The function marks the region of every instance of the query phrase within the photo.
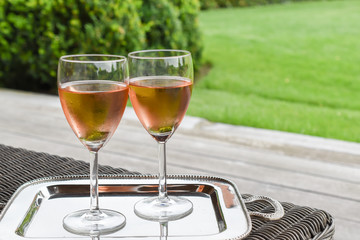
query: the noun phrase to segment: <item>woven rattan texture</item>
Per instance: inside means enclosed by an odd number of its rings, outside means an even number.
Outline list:
[[[331,216],[325,211],[303,206],[298,206],[291,203],[281,202],[285,212],[284,218],[276,221],[267,221],[258,217],[252,217],[252,223],[253,225],[251,235],[245,238],[249,240],[263,240],[267,239],[286,240],[321,239],[332,239],[335,231],[333,220]],[[246,204],[248,210],[255,211],[259,211],[265,213],[270,213],[274,210],[272,206],[265,202],[255,202]],[[241,196],[244,198],[250,197],[252,195],[244,194]],[[264,233],[266,233],[266,237],[264,239]]]
[[[52,176],[73,175],[87,175],[89,171],[89,164],[85,162],[67,158],[51,155],[46,153],[42,153],[6,146],[0,144],[0,211],[2,210],[16,189],[26,182],[40,178]],[[312,208],[299,206],[289,203],[282,203],[285,211],[285,216],[281,219],[277,221],[267,221],[258,217],[252,217],[252,222],[253,226],[251,234],[245,239],[250,240],[269,240],[273,239],[280,240],[306,240],[304,239],[325,240],[332,239],[334,232],[334,226],[332,217],[324,211]],[[247,203],[246,205],[249,211],[258,211],[266,213],[274,210],[268,203],[263,202]],[[107,166],[99,166],[99,174],[138,174],[119,168],[114,168]],[[241,197],[246,198],[252,196],[244,193]]]
[[[0,145],[0,212],[17,188],[26,182],[40,178],[52,176],[73,175],[89,175],[89,164],[82,161],[76,161],[70,158],[66,158],[52,155],[46,153],[42,153]],[[99,174],[133,174],[126,170],[118,168],[114,168],[107,166],[99,166]]]

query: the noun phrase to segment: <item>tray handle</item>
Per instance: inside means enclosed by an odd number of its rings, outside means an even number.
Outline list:
[[[274,213],[264,213],[253,211],[248,211],[249,215],[261,217],[268,220],[276,220],[281,219],[284,215],[284,211],[283,207],[280,203],[280,202],[269,197],[265,196],[255,196],[255,195],[245,199],[244,200],[245,203],[249,203],[257,201],[265,201],[269,203],[273,206],[275,210]]]

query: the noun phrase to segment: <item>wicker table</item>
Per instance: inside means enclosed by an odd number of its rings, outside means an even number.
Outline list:
[[[12,147],[6,146],[0,144],[0,211],[3,209],[9,199],[19,186],[29,181],[44,177],[66,175],[88,175],[89,167],[88,163],[68,158],[59,157],[45,153],[40,153]],[[251,234],[245,239],[252,240],[268,240],[275,239],[279,240],[328,239],[332,239],[334,234],[335,227],[332,217],[325,211],[303,206],[298,206],[291,203],[282,202],[285,212],[285,216],[281,219],[277,221],[267,221],[257,217],[252,217],[253,228]],[[114,168],[107,166],[99,166],[99,174],[137,174],[139,173],[130,172],[124,169]],[[248,210],[252,211],[271,212],[273,209],[269,204],[261,202],[247,204]],[[243,194],[242,198],[248,198],[251,194]]]

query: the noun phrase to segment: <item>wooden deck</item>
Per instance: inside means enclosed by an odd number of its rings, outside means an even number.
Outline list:
[[[332,214],[336,222],[336,239],[357,239],[360,231],[360,144],[352,143],[293,134],[214,123],[198,118],[186,117],[178,130],[167,145],[168,161],[168,173],[194,174],[204,174],[220,176],[235,181],[241,193],[257,194],[270,196],[281,201],[286,201],[309,206],[325,210]],[[0,143],[17,147],[85,160],[89,157],[87,152],[76,138],[66,121],[57,96],[52,96],[0,89],[0,121],[1,139]],[[157,145],[141,126],[131,108],[128,108],[117,131],[111,140],[101,152],[99,163],[146,173],[157,173]]]

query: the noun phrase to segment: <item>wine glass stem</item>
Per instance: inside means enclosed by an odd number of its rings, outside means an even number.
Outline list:
[[[99,207],[98,188],[98,152],[92,151],[90,151],[91,158],[90,161],[90,212],[94,212],[99,211]]]
[[[168,222],[161,222],[160,225],[160,240],[167,240],[168,234]]]
[[[166,172],[166,147],[165,142],[158,142],[158,147],[159,167],[159,185],[158,189],[159,193],[159,199],[160,201],[164,200],[168,198],[167,191]]]

